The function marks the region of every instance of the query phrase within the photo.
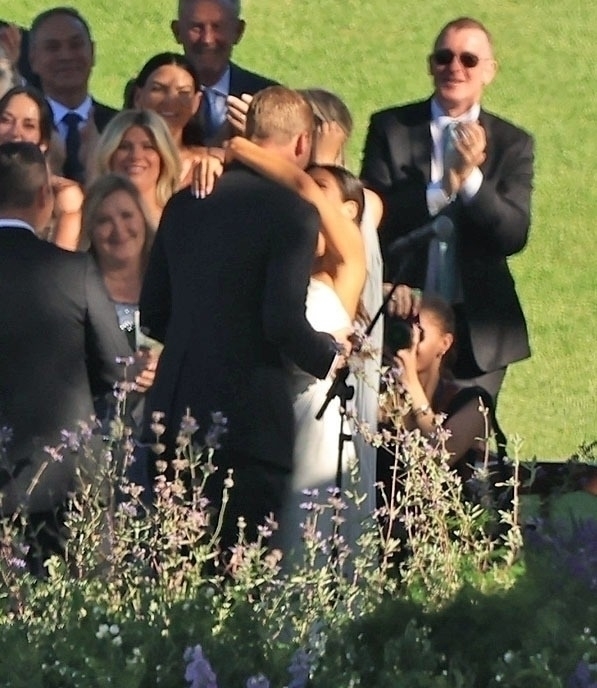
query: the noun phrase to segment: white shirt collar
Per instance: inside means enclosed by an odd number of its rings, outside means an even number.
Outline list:
[[[24,221],[19,219],[9,218],[0,218],[0,229],[10,229],[15,228],[26,229],[30,231],[35,235],[36,235],[35,229],[31,225]]]
[[[83,102],[77,108],[69,108],[49,97],[46,98],[52,110],[55,124],[57,125],[62,122],[65,115],[70,112],[74,112],[78,114],[85,123],[88,120],[92,106],[92,100],[90,95],[87,95]]]
[[[434,98],[431,99],[431,118],[433,122],[440,125],[445,124],[450,121],[469,122],[474,122],[478,120],[481,108],[479,103],[475,103],[471,108],[461,115],[457,117],[451,117],[446,114]]]

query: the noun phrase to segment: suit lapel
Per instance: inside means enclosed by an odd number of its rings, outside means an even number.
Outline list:
[[[482,126],[485,132],[486,138],[486,156],[484,162],[480,165],[480,169],[483,173],[485,175],[490,166],[493,156],[494,151],[493,140],[493,125],[491,116],[485,111],[481,109],[479,117],[479,122]]]
[[[414,169],[418,169],[423,174],[426,185],[430,182],[431,168],[431,160],[433,147],[430,129],[431,113],[431,100],[429,99],[420,103],[418,107],[412,112],[410,120],[407,124],[410,130],[409,139],[411,160]]]
[[[411,155],[414,168],[421,170],[424,176],[426,184],[430,183],[432,148],[432,142],[429,121],[416,124],[412,129],[412,134],[410,138],[411,144]]]
[[[231,61],[230,66],[230,78],[229,93],[232,95],[236,95],[241,93],[242,84],[238,83],[241,79],[240,69],[233,63]]]

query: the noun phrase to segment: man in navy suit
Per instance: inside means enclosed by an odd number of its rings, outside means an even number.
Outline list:
[[[199,130],[191,132],[197,143],[217,143],[230,137],[232,130],[227,118],[230,108],[241,107],[243,115],[247,110],[241,98],[243,94],[251,95],[277,82],[243,68],[231,62],[233,48],[242,39],[246,24],[240,17],[240,0],[178,0],[178,18],[172,21],[171,28],[177,42],[183,45],[185,55],[193,65],[203,88],[203,98],[197,117]]]
[[[387,279],[442,293],[453,304],[457,318],[458,357],[453,371],[458,378],[483,386],[496,398],[509,364],[530,356],[526,325],[506,258],[522,250],[528,239],[533,171],[533,140],[529,134],[481,108],[481,97],[486,86],[493,80],[496,70],[491,37],[484,25],[474,19],[462,17],[447,24],[439,33],[429,59],[429,70],[435,86],[432,98],[385,110],[372,115],[365,145],[362,176],[366,184],[382,196],[385,208],[380,234]],[[406,253],[389,250],[392,242],[441,214],[451,217],[456,231],[444,241],[436,240]]]
[[[118,111],[94,100],[89,92],[89,80],[95,61],[95,48],[87,22],[75,9],[67,7],[54,7],[43,12],[34,19],[29,32],[29,58],[32,71],[39,77],[41,88],[52,110],[55,126],[66,147],[66,158],[63,171],[64,175],[80,182],[84,181],[84,160],[80,159],[81,134],[84,128],[93,126],[100,132]]]

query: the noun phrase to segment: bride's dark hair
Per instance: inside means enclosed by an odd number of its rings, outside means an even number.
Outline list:
[[[360,227],[364,210],[365,199],[364,194],[364,188],[360,180],[348,170],[342,166],[330,164],[310,164],[306,171],[317,169],[324,170],[331,174],[338,186],[340,193],[343,202],[350,201],[354,201],[357,207],[357,212],[354,219],[354,223]],[[369,324],[370,320],[370,316],[364,306],[362,299],[361,297],[357,307],[356,320],[365,325]]]
[[[357,177],[344,167],[338,165],[328,164],[312,164],[307,167],[307,172],[316,169],[324,170],[333,176],[340,190],[341,195],[343,202],[352,201],[356,203],[357,207],[357,213],[354,222],[360,226],[364,210],[364,189],[362,183]]]

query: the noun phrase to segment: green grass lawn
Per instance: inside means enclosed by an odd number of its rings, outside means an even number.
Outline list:
[[[522,436],[524,457],[557,458],[569,455],[580,442],[597,438],[597,367],[593,343],[597,325],[596,252],[591,227],[597,214],[596,135],[595,129],[597,65],[593,52],[597,43],[597,4],[592,0],[505,0],[501,2],[420,0],[244,0],[247,33],[234,54],[239,62],[294,87],[319,86],[333,90],[344,98],[353,112],[356,127],[349,160],[356,171],[369,115],[373,110],[428,95],[430,87],[424,61],[440,25],[464,13],[484,21],[494,36],[500,71],[485,100],[485,106],[534,133],[537,153],[533,223],[528,249],[511,261],[531,333],[533,358],[511,367],[501,397],[499,415],[508,433]],[[123,85],[151,53],[176,47],[168,28],[176,6],[175,0],[133,0],[119,4],[106,0],[82,0],[73,3],[91,23],[97,46],[97,65],[92,79],[95,96],[120,107]],[[45,0],[0,0],[0,16],[28,24],[37,12],[56,4]]]

